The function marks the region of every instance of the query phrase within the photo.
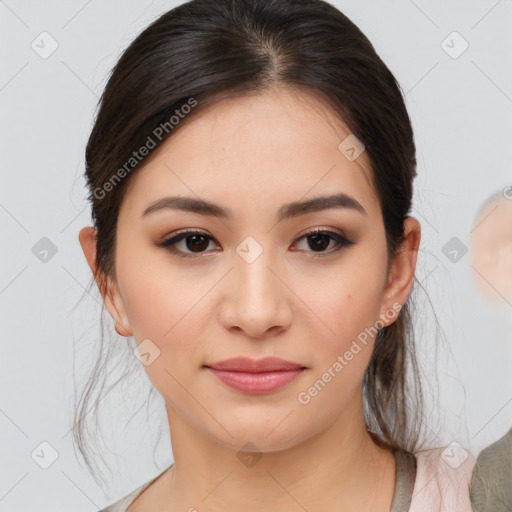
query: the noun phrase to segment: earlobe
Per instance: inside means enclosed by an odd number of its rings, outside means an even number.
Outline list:
[[[411,291],[415,274],[418,253],[421,237],[421,226],[419,222],[416,218],[409,216],[404,220],[404,241],[394,257],[389,271],[387,288],[384,294],[383,306],[387,309],[381,312],[381,318],[387,318],[390,309],[395,310],[396,303],[400,304],[400,307],[405,303]],[[392,324],[394,320],[384,324],[387,325]]]
[[[121,336],[128,337],[133,335],[129,320],[128,320],[123,302],[115,284],[111,283],[110,279],[107,278],[108,280],[106,287],[106,291],[103,297],[105,305],[114,321],[116,332]]]
[[[127,337],[132,335],[132,331],[123,306],[121,298],[116,288],[108,277],[105,278],[97,274],[96,261],[96,229],[90,226],[81,229],[79,233],[79,240],[86,259],[96,281],[106,307],[114,321],[116,331],[119,335]]]

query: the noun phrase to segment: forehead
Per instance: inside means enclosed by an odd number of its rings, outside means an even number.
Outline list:
[[[262,93],[223,98],[199,111],[157,149],[154,155],[136,171],[126,192],[122,208],[131,212],[142,212],[149,202],[159,199],[168,193],[199,197],[223,204],[234,210],[251,208],[254,213],[269,206],[269,201],[288,202],[324,194],[344,192],[356,198],[371,216],[378,211],[378,199],[371,185],[370,163],[365,150],[356,158],[348,158],[346,153],[339,149],[354,140],[349,129],[318,96],[308,92],[285,89],[273,89]]]

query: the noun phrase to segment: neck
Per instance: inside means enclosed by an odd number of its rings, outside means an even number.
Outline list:
[[[221,444],[190,425],[174,410],[167,407],[174,458],[174,464],[166,484],[168,499],[177,505],[167,510],[193,510],[192,506],[213,511],[229,512],[242,509],[247,512],[299,510],[301,506],[307,510],[320,510],[332,508],[332,502],[340,510],[389,511],[394,491],[394,458],[390,451],[377,446],[364,426],[361,392],[354,395],[353,400],[325,431],[311,435],[303,442],[295,443],[291,439],[289,447],[276,451],[264,451],[264,441],[258,440],[242,454],[232,447]],[[250,438],[239,443],[242,448]],[[263,446],[261,452],[256,448]]]

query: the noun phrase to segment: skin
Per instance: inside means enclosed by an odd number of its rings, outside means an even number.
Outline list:
[[[305,405],[296,398],[318,380],[365,328],[394,323],[393,304],[403,304],[411,291],[420,239],[420,223],[411,216],[405,220],[405,244],[388,266],[384,227],[378,197],[369,184],[370,166],[365,152],[352,162],[337,148],[349,132],[320,99],[310,93],[275,88],[259,94],[220,100],[184,124],[133,177],[120,209],[116,245],[116,279],[110,277],[102,297],[122,336],[134,336],[137,344],[148,337],[161,352],[144,370],[165,400],[175,463],[132,504],[129,512],[154,510],[257,511],[317,511],[331,509],[389,512],[395,485],[395,462],[391,452],[377,446],[364,428],[362,380],[374,346],[374,335],[335,377]],[[202,366],[234,356],[261,357],[274,356],[303,364],[307,369],[288,385],[270,394],[250,395],[229,388]],[[367,214],[347,209],[332,208],[277,222],[275,213],[284,204],[342,191],[361,202]],[[233,220],[168,209],[141,216],[148,205],[169,194],[205,198],[233,211]],[[185,228],[197,228],[208,235],[199,254],[183,239],[176,247],[195,257],[178,257],[156,243]],[[354,245],[342,247],[329,238],[321,248],[303,235],[315,227],[344,232]],[[79,240],[92,271],[95,267],[95,244],[92,226],[81,229]],[[235,251],[247,236],[253,237],[264,251],[250,264]],[[248,441],[260,459],[248,467],[236,455]]]
[[[479,212],[475,220],[471,235],[470,246],[471,252],[472,274],[478,290],[488,300],[492,302],[503,302],[512,297],[512,192],[510,191],[503,197],[494,199]]]

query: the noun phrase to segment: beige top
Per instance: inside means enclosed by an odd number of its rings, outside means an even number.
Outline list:
[[[475,460],[471,455],[462,463],[449,463],[444,448],[419,451],[414,454],[401,450],[394,451],[396,463],[396,475],[394,495],[390,512],[472,512],[469,494],[469,488]],[[131,503],[152,483],[160,476],[163,472],[120,500],[99,512],[125,512]]]

